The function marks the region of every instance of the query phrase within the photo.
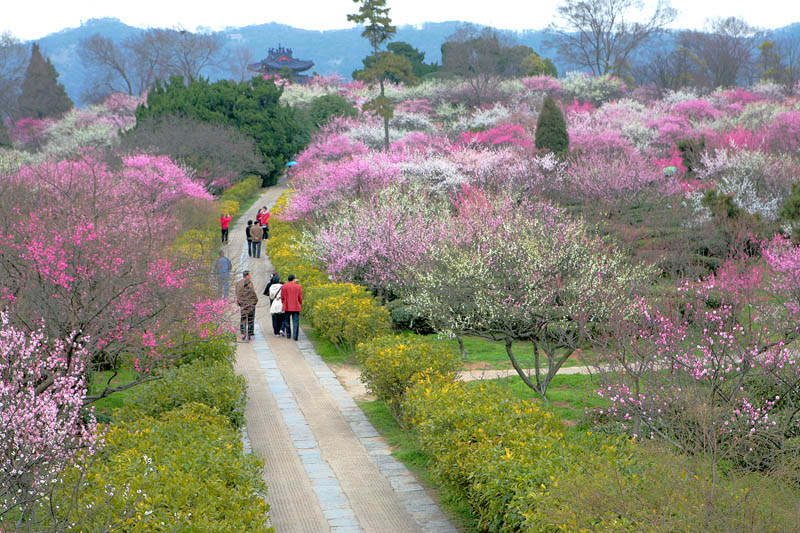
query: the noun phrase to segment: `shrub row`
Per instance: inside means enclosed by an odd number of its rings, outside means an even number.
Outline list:
[[[462,364],[461,356],[448,344],[435,342],[419,336],[384,335],[358,345],[355,354],[357,359],[362,366],[361,380],[365,383],[369,392],[386,403],[398,421],[402,421],[401,410],[406,391],[416,383],[433,380],[440,382],[452,381]]]
[[[266,249],[272,263],[283,280],[293,273],[300,280],[304,290],[303,313],[320,335],[344,351],[352,353],[358,343],[390,332],[391,323],[388,311],[376,301],[374,297],[363,288],[352,284],[331,282],[328,275],[307,259],[308,255],[300,242],[300,232],[296,223],[280,220],[280,216],[287,202],[290,193],[284,193],[276,202],[271,211],[270,238],[267,242]]]
[[[223,192],[219,199],[219,204],[220,212],[225,212],[233,215],[239,212],[240,206],[250,200],[261,187],[262,181],[261,176],[251,175],[234,185],[230,188]]]
[[[635,444],[620,437],[566,430],[558,418],[532,402],[513,397],[509,390],[498,385],[427,380],[408,389],[403,406],[406,420],[423,451],[431,458],[431,473],[453,497],[469,503],[482,530],[493,531],[793,531],[800,517],[796,504],[798,492],[764,475],[714,475],[700,457],[687,458],[647,444]]]
[[[261,477],[261,461],[244,451],[238,431],[243,425],[246,390],[245,379],[234,374],[232,363],[233,348],[229,334],[210,340],[187,355],[189,362],[167,370],[161,379],[146,383],[132,390],[123,407],[114,411],[114,424],[105,428],[103,449],[84,464],[80,464],[65,473],[63,493],[57,491],[53,498],[62,511],[61,520],[75,525],[67,529],[94,531],[113,529],[129,531],[273,531],[268,526],[268,506],[264,500],[266,489]],[[72,494],[72,486],[79,490]]]

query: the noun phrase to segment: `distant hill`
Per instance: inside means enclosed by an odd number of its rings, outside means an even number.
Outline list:
[[[360,35],[361,28],[321,31],[306,30],[276,23],[269,23],[226,29],[221,32],[228,37],[230,48],[244,44],[253,51],[257,60],[266,57],[268,49],[279,44],[292,49],[296,58],[314,60],[315,66],[312,71],[322,74],[338,74],[349,80],[353,71],[362,67],[361,61],[370,51],[369,43]],[[60,78],[72,99],[80,104],[85,90],[86,74],[77,52],[80,41],[98,33],[117,42],[144,30],[127,25],[115,18],[89,19],[78,28],[68,28],[37,40],[45,54],[50,58],[60,74]],[[441,44],[463,23],[458,21],[438,23],[427,23],[417,26],[400,26],[394,40],[407,42],[426,54],[426,62],[441,62]],[[514,32],[519,42],[540,51],[544,37],[542,31]],[[210,69],[204,73],[213,80],[229,77],[229,73],[222,69]]]
[[[275,47],[279,44],[292,49],[296,58],[313,60],[316,66],[311,70],[323,75],[336,73],[349,80],[353,71],[361,67],[361,59],[371,51],[368,42],[360,36],[361,28],[321,31],[306,30],[276,23],[267,23],[236,28],[225,29],[221,33],[227,36],[230,48],[243,45],[252,50],[257,60],[266,57],[268,48]],[[142,29],[129,26],[114,18],[89,19],[78,28],[68,28],[37,40],[43,51],[52,61],[60,74],[60,79],[75,102],[81,105],[86,81],[86,74],[77,52],[79,41],[98,33],[119,43],[132,34],[141,33]],[[426,54],[426,62],[441,62],[441,44],[463,23],[459,21],[438,23],[427,23],[415,26],[399,26],[394,40],[407,42]],[[555,61],[560,73],[571,69],[569,65],[558,64],[554,51],[544,46],[545,34],[544,30],[529,30],[518,32],[510,32],[520,44],[529,46],[545,57],[549,57]],[[773,31],[774,35],[800,34],[800,23],[795,23]],[[652,46],[651,50],[672,46],[674,32],[670,32]],[[210,69],[203,74],[214,80],[230,77],[226,69]]]

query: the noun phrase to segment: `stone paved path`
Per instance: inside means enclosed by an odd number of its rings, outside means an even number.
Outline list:
[[[412,474],[390,455],[391,450],[368,421],[333,373],[315,352],[302,330],[299,342],[273,336],[267,298],[261,296],[272,268],[263,253],[260,259],[248,259],[243,228],[260,206],[272,204],[285,187],[270,187],[231,231],[230,243],[224,247],[239,280],[241,270],[250,269],[261,301],[256,312],[256,340],[251,343],[240,343],[237,350],[236,371],[247,379],[249,400],[245,412],[248,436],[253,452],[265,459],[264,479],[268,487],[267,500],[271,507],[271,523],[278,532],[399,532],[457,532]]]

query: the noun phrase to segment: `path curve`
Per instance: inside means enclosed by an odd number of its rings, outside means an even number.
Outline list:
[[[268,487],[271,523],[278,532],[362,532],[366,533],[449,532],[457,531],[404,465],[393,458],[389,447],[372,426],[334,374],[314,351],[313,346],[303,333],[298,342],[273,336],[266,297],[261,296],[272,268],[268,258],[252,259],[247,256],[244,227],[262,205],[271,206],[287,186],[281,184],[268,188],[232,229],[229,243],[223,248],[234,265],[235,283],[245,269],[250,270],[261,301],[256,311],[256,340],[250,343],[238,343],[236,371],[247,379],[248,399],[245,415],[248,436],[253,452],[265,460],[264,479]]]

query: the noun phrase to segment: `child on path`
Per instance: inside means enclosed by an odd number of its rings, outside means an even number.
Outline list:
[[[254,335],[255,309],[258,302],[258,298],[251,280],[251,276],[249,271],[243,271],[243,279],[238,282],[236,286],[236,299],[241,311],[240,324],[240,332],[242,336],[242,341],[252,341]]]
[[[221,236],[221,240],[222,244],[228,244],[228,239],[229,225],[232,220],[232,218],[229,214],[225,213],[220,216]]]

